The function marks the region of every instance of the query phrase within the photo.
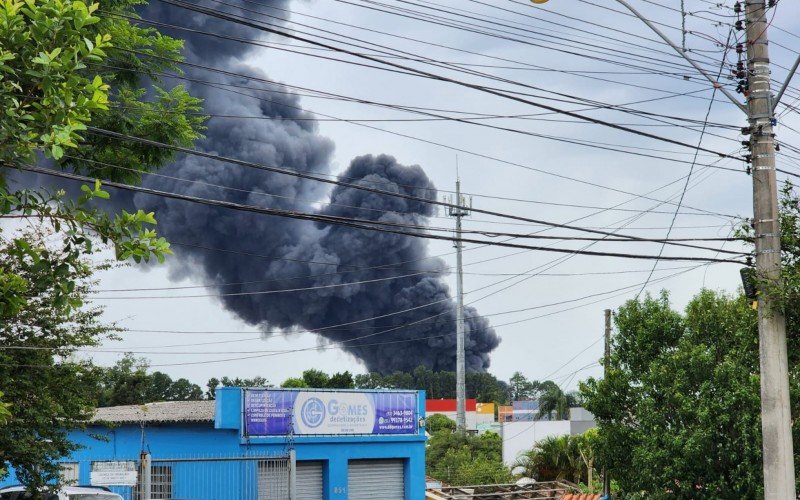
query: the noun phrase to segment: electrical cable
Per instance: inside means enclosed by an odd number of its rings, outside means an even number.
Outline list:
[[[561,109],[545,104],[539,103],[500,91],[424,71],[388,61],[384,61],[370,56],[360,55],[349,50],[302,37],[292,33],[259,24],[246,19],[196,5],[189,4],[181,0],[160,0],[161,2],[188,10],[267,32],[331,49],[363,59],[404,70],[410,71],[439,80],[518,102],[599,124],[615,129],[692,149],[696,149],[722,157],[744,161],[745,159],[704,148],[696,148],[684,142],[617,125],[613,123]]]

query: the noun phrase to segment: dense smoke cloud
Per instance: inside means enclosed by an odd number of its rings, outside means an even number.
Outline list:
[[[319,331],[320,335],[362,360],[369,370],[385,372],[411,369],[421,364],[437,370],[453,370],[455,362],[455,305],[440,274],[420,272],[444,269],[442,260],[429,258],[425,242],[418,238],[246,213],[139,195],[132,200],[139,208],[156,211],[160,230],[172,242],[234,250],[236,254],[178,245],[169,267],[173,278],[193,277],[215,286],[225,307],[244,321],[265,328],[315,330],[331,325],[349,325]],[[220,87],[182,81],[194,95],[204,98],[206,113],[220,115],[258,115],[268,119],[211,118],[205,139],[196,146],[204,151],[313,173],[328,173],[333,144],[319,134],[312,115],[302,110],[298,97],[281,85],[272,85],[185,67],[188,77],[241,86],[260,87],[269,91],[237,88],[233,93]],[[326,184],[188,156],[161,170],[168,176],[203,181],[193,184],[152,176],[144,181],[148,187],[241,203],[403,223],[426,224],[432,205],[339,186],[330,192]],[[356,157],[340,178],[353,182],[377,183],[381,189],[436,199],[436,189],[420,167],[399,165],[390,155]],[[242,62],[251,46],[178,30],[170,34],[186,39],[186,60],[266,79],[267,74]],[[155,2],[142,11],[143,18],[240,38],[263,38],[262,32]],[[467,311],[468,325],[467,368],[481,372],[489,366],[489,354],[500,342],[486,320],[470,307]],[[329,286],[309,291],[267,294],[252,292]],[[337,287],[331,284],[373,280],[393,276],[402,278]],[[225,11],[252,18],[253,13],[227,6]],[[246,9],[253,3],[232,0],[226,3]],[[287,2],[277,0],[259,6],[286,7]],[[221,9],[220,3],[201,1],[211,7]]]

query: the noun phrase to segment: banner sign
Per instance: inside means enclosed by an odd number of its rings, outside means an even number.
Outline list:
[[[134,486],[137,482],[137,474],[136,463],[133,461],[95,461],[91,463],[90,480],[90,484],[94,486]]]
[[[248,436],[325,435],[358,435],[417,434],[418,424],[417,394],[413,392],[361,392],[248,389],[244,390],[244,433]]]

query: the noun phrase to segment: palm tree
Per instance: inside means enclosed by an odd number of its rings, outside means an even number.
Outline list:
[[[555,420],[568,420],[570,417],[570,407],[577,405],[578,398],[575,392],[565,393],[555,382],[547,381],[542,384],[542,391],[539,400],[539,419],[549,418]]]
[[[522,466],[526,477],[531,477],[539,481],[566,480],[580,480],[582,469],[580,463],[581,459],[574,443],[570,436],[550,436],[540,441],[530,450],[521,455],[514,464],[514,468]]]
[[[595,434],[591,434],[571,436],[550,436],[536,443],[533,448],[520,456],[515,463],[512,469],[522,467],[525,477],[530,477],[540,481],[569,480],[578,483],[585,481],[590,485],[593,480],[594,464],[594,444]]]

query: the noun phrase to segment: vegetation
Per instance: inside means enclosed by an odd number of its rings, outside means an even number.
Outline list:
[[[78,194],[38,187],[10,190],[7,178],[17,169],[37,164],[122,182],[137,181],[144,170],[157,168],[172,158],[171,152],[152,147],[133,146],[88,132],[91,126],[158,139],[166,143],[189,145],[202,131],[201,103],[179,88],[161,89],[156,73],[177,67],[162,61],[180,59],[181,42],[128,22],[140,0],[116,0],[105,5],[102,16],[97,2],[74,0],[6,0],[0,3],[0,186],[0,219],[21,219],[31,224],[31,231],[12,231],[0,247],[0,344],[7,346],[0,354],[0,388],[4,393],[4,425],[0,426],[0,470],[12,464],[20,480],[34,491],[59,480],[57,461],[76,448],[67,439],[67,431],[81,426],[100,396],[85,388],[95,386],[100,375],[89,363],[72,358],[76,349],[95,345],[113,335],[117,327],[99,322],[100,310],[84,303],[93,272],[105,268],[89,258],[105,244],[111,245],[118,260],[161,261],[171,253],[168,243],[154,232],[155,215],[144,211],[109,213],[106,200],[111,196],[98,182],[83,186]],[[155,85],[155,99],[145,99],[145,86]],[[97,162],[123,160],[126,170]]]
[[[722,498],[758,498],[763,496],[760,414],[760,392],[757,318],[750,301],[741,294],[730,295],[704,290],[695,296],[682,313],[671,309],[667,294],[626,303],[616,314],[615,321],[618,332],[613,342],[609,375],[603,380],[589,379],[581,388],[587,408],[596,415],[599,425],[599,457],[607,461],[611,474],[623,491],[653,498],[663,497]],[[759,291],[773,294],[786,317],[793,422],[800,412],[800,200],[793,186],[787,183],[783,188],[780,205],[783,272],[781,287]],[[800,429],[794,428],[795,465],[800,464]],[[752,228],[743,227],[738,235],[752,239]]]
[[[197,385],[184,378],[174,380],[168,375],[159,371],[148,373],[149,363],[143,358],[137,358],[128,353],[111,368],[97,368],[96,405],[100,407],[110,406],[140,404],[157,401],[197,400],[203,397],[203,390]]]
[[[428,368],[421,366],[409,373],[399,372],[388,375],[373,373],[356,375],[354,381],[355,387],[368,389],[375,388],[411,388],[425,390],[428,399],[455,399],[455,389],[456,385],[455,372],[440,371],[436,372]],[[501,404],[507,403],[509,397],[507,384],[488,373],[466,373],[466,387],[467,397],[476,399],[482,402],[495,402]]]
[[[55,269],[31,258],[19,258],[12,247],[16,242],[5,242],[0,248],[0,269],[19,277],[28,285],[24,303],[9,315],[8,310],[0,324],[0,343],[7,348],[0,350],[0,386],[11,413],[4,425],[0,425],[0,466],[14,466],[20,481],[37,489],[58,478],[59,470],[55,460],[68,454],[76,448],[67,439],[67,430],[81,427],[85,419],[92,414],[94,400],[87,388],[95,378],[94,368],[86,361],[69,360],[76,349],[98,345],[102,340],[112,337],[116,329],[100,322],[101,309],[96,307],[74,308],[70,304],[82,303],[91,284],[91,276],[98,267],[85,259],[75,260],[73,266],[59,271],[58,275],[66,275],[72,286],[67,290],[58,289]],[[32,247],[46,249],[45,241],[50,233],[29,232],[22,236]]]
[[[522,475],[540,481],[569,480],[577,484],[587,484],[589,489],[593,489],[599,477],[597,473],[595,463],[598,434],[596,429],[592,429],[581,435],[550,436],[540,441],[530,450],[522,454],[517,460],[513,468],[523,468]]]
[[[671,310],[667,294],[626,303],[614,316],[618,332],[614,340],[608,376],[603,380],[589,379],[582,387],[586,406],[598,419],[600,455],[607,460],[612,474],[625,492],[645,492],[653,498],[670,492],[680,497],[707,498],[757,498],[762,496],[760,409],[756,317],[746,298],[704,290],[689,303],[684,314]]]
[[[502,464],[502,441],[499,435],[489,432],[477,436],[455,431],[455,422],[442,415],[433,415],[428,420],[428,430],[431,435],[426,454],[426,469],[428,475],[449,484],[458,485],[472,485],[506,483],[512,479],[509,469]],[[434,427],[429,427],[432,420]]]
[[[250,379],[237,377],[232,379],[224,375],[221,379],[214,378],[208,379],[207,386],[206,399],[215,399],[215,392],[218,387],[248,387],[252,388],[261,387],[274,387],[263,377],[258,376]]]
[[[426,429],[429,434],[433,434],[445,430],[451,432],[456,431],[457,425],[455,421],[442,414],[432,414],[426,418]]]

